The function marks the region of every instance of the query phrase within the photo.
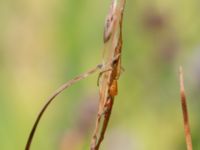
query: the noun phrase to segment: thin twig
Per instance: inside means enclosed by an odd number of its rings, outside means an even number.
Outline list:
[[[105,47],[103,53],[104,59],[103,61],[107,62],[112,60],[112,59],[118,55],[120,55],[118,59],[112,63],[111,68],[109,71],[101,73],[99,83],[99,90],[100,88],[99,95],[100,95],[99,102],[98,114],[97,116],[95,128],[92,139],[91,144],[91,150],[99,150],[100,144],[102,143],[107,128],[111,113],[114,101],[114,99],[118,92],[118,89],[117,82],[120,76],[121,68],[121,60],[122,38],[122,24],[124,8],[125,4],[125,0],[119,0],[121,1],[113,0],[111,4],[110,10],[106,18],[106,23],[104,29],[104,45]],[[101,121],[102,119],[102,125],[101,130],[100,127]],[[100,133],[99,134],[99,129],[100,129]]]
[[[114,101],[114,97],[111,97],[110,101],[109,99],[110,103],[109,105],[110,105],[106,111],[107,111],[104,115],[104,121],[102,127],[102,129],[100,135],[99,140],[95,148],[97,149],[95,150],[98,150],[102,141],[103,141],[105,133],[107,128],[111,113]]]
[[[70,80],[64,84],[53,93],[47,100],[47,101],[39,113],[34,124],[30,133],[29,136],[25,149],[25,150],[29,150],[31,145],[32,141],[33,138],[38,125],[45,111],[53,100],[63,91],[72,85],[85,78],[94,73],[98,70],[102,68],[102,65],[97,65],[96,67],[76,77]]]
[[[181,65],[179,69],[180,85],[180,90],[181,102],[182,106],[183,118],[184,124],[185,136],[187,148],[187,150],[192,150],[192,140],[190,130],[189,117],[187,107],[186,97],[185,94],[184,84],[183,71]]]

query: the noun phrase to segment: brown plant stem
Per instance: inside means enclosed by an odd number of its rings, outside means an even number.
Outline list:
[[[38,125],[44,113],[53,100],[62,92],[66,89],[72,85],[85,78],[94,73],[98,70],[101,69],[102,65],[97,65],[96,67],[76,77],[70,80],[64,84],[53,93],[47,100],[47,101],[39,113],[33,126],[29,135],[25,148],[25,150],[29,150],[30,149],[33,138]]]
[[[102,142],[104,138],[104,137],[108,124],[112,110],[113,105],[114,101],[114,97],[111,97],[109,107],[105,113],[104,116],[104,118],[105,122],[104,120],[103,125],[101,131],[99,140],[95,148],[98,150],[100,146],[100,145]]]
[[[181,99],[182,111],[183,115],[184,127],[185,135],[187,150],[192,150],[192,140],[190,130],[189,118],[187,106],[186,97],[185,92],[184,85],[183,70],[181,66],[180,66],[179,70],[180,86],[180,93]]]
[[[101,73],[99,81],[99,105],[97,118],[95,127],[91,142],[91,146],[90,149],[93,150],[99,150],[100,145],[102,142],[104,138],[111,114],[115,96],[118,94],[118,85],[117,83],[120,76],[121,70],[121,58],[122,42],[123,44],[122,37],[122,27],[123,15],[125,4],[125,0],[113,0],[110,7],[110,10],[106,18],[106,23],[104,27],[104,45],[105,47],[103,53],[105,63],[106,62],[108,62],[118,55],[119,55],[118,59],[115,60],[111,65],[109,71],[108,71]],[[102,122],[102,127],[101,124],[101,120]],[[108,46],[106,45],[110,45],[110,47]]]

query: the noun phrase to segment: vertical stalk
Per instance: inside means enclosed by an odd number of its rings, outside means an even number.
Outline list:
[[[192,146],[192,140],[190,130],[189,118],[187,106],[186,97],[185,92],[184,85],[183,70],[181,66],[179,69],[180,86],[180,93],[181,99],[182,111],[183,115],[184,127],[185,135],[187,150],[191,150],[193,149]]]

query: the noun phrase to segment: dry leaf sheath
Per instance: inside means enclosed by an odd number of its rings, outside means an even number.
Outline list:
[[[121,60],[122,38],[122,25],[124,8],[125,4],[125,0],[113,0],[108,14],[106,18],[106,20],[104,30],[104,43],[103,60],[103,64],[104,64],[108,62],[113,62],[110,66],[109,68],[104,67],[104,72],[100,73],[99,88],[99,105],[95,128],[92,139],[91,144],[91,150],[98,150],[102,141],[103,141],[104,135],[106,131],[111,113],[113,104],[114,103],[114,99],[118,92],[117,81],[119,78],[121,70]],[[111,61],[118,55],[120,56],[114,61]],[[102,122],[102,126],[100,127],[101,122]]]
[[[182,68],[181,66],[179,70],[180,84],[180,90],[181,102],[182,106],[183,118],[184,124],[185,136],[186,140],[187,150],[192,150],[192,142],[190,130],[189,117],[187,108],[186,95],[185,97],[184,81]]]

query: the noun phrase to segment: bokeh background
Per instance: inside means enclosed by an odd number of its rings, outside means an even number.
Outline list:
[[[190,116],[192,137],[195,150],[200,150],[200,94],[199,90],[200,86],[200,2],[196,0],[127,0],[124,18],[123,34],[124,38],[123,55],[122,53],[124,71],[119,82],[119,94],[116,98],[108,130],[101,150],[181,150],[186,149],[185,143],[179,92],[178,68],[181,63],[184,69],[186,91]],[[108,11],[110,0],[105,0],[0,0],[0,7],[0,150],[20,150],[24,149],[28,135],[38,112],[48,96],[61,84],[101,62],[103,43],[103,31],[104,19]],[[88,150],[94,125],[98,100],[97,73],[71,87],[57,98],[52,104],[42,119],[33,141],[32,149],[39,150]]]

